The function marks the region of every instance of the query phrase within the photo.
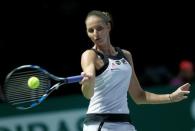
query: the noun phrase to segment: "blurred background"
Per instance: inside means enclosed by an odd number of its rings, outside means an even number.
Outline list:
[[[168,92],[173,90],[184,82],[194,82],[194,70],[195,54],[192,46],[195,42],[193,33],[194,29],[193,9],[191,3],[175,2],[155,2],[157,3],[147,2],[108,1],[98,0],[87,1],[69,0],[58,0],[54,1],[42,0],[36,1],[0,1],[1,28],[0,47],[0,82],[2,86],[7,73],[16,67],[25,64],[36,64],[43,67],[53,74],[64,77],[67,76],[80,74],[81,70],[80,63],[80,57],[83,51],[92,47],[91,41],[87,38],[84,21],[86,15],[90,10],[95,9],[110,12],[113,18],[114,24],[111,36],[112,44],[131,51],[133,58],[136,73],[143,88],[147,90],[156,91],[160,93]],[[1,101],[0,106],[0,131],[77,131],[81,130],[82,122],[88,103],[86,99],[82,97],[79,84],[72,84],[59,89],[51,95],[46,103],[35,109],[25,112],[21,112],[13,109]],[[193,93],[187,101],[170,105],[152,105],[138,106],[133,103],[130,98],[130,104],[135,125],[140,130],[160,131],[160,129],[166,130],[189,131],[195,131],[195,105]],[[44,115],[40,119],[40,113]],[[35,113],[34,117],[30,116]],[[49,125],[53,122],[53,126]],[[150,122],[147,120],[151,118]]]

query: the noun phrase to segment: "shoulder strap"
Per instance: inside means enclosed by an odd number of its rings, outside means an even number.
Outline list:
[[[95,49],[92,48],[91,50],[93,50],[96,54],[96,55],[100,56],[103,61],[105,57],[105,55],[104,55]]]
[[[93,50],[97,55],[98,56],[103,60],[104,64],[104,65],[101,69],[97,70],[96,71],[96,76],[100,75],[108,66],[109,62],[108,57],[103,54],[100,52],[94,49],[90,49]]]
[[[128,60],[125,55],[121,49],[122,48],[116,47],[115,46],[116,51],[120,54],[119,55],[123,56],[128,62]]]

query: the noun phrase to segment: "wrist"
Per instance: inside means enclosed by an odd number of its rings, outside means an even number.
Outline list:
[[[172,103],[173,102],[171,94],[168,94],[170,102]]]

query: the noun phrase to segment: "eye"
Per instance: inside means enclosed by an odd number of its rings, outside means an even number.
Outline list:
[[[94,29],[90,28],[88,30],[89,33],[93,33],[94,31]]]
[[[95,29],[98,31],[100,31],[104,29],[102,26],[99,26]]]
[[[93,33],[96,29],[96,31],[101,31],[105,28],[101,26],[99,26],[95,28],[90,28],[87,30],[89,33]]]

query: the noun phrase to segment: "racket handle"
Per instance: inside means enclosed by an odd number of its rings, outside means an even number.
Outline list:
[[[66,78],[67,83],[73,83],[80,82],[82,80],[83,76],[79,75],[75,76],[69,77]]]

